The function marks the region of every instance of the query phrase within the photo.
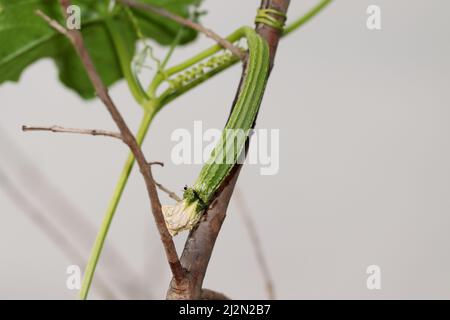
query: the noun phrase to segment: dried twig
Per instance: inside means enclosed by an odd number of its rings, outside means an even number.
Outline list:
[[[60,23],[53,19],[48,16],[40,10],[38,10],[40,9],[36,10],[36,14],[42,18],[44,20],[54,29],[66,37],[73,42],[73,40],[68,30],[60,24]]]
[[[160,7],[151,4],[138,2],[134,0],[117,0],[121,3],[127,6],[147,11],[169,19],[174,21],[182,25],[195,30],[201,33],[214,40],[221,46],[229,51],[240,59],[244,61],[246,57],[246,53],[225,39],[220,36],[212,30],[205,27],[200,24],[175,14]]]
[[[265,288],[269,299],[276,299],[274,287],[273,282],[266,259],[263,252],[262,244],[260,239],[254,222],[251,215],[245,199],[238,188],[235,192],[234,198],[237,204],[246,228],[248,232],[249,237],[255,253],[258,264],[265,282]]]
[[[115,138],[121,140],[123,139],[120,133],[113,132],[109,131],[94,129],[84,129],[70,128],[66,128],[59,126],[52,126],[48,127],[38,126],[26,126],[22,126],[22,130],[26,132],[29,131],[48,131],[56,133],[69,133],[86,135],[99,136],[105,136]]]
[[[163,185],[155,181],[156,186],[162,191],[167,194],[170,198],[178,202],[183,200],[176,194],[176,193],[163,186]]]
[[[152,165],[158,165],[162,167],[164,167],[164,163],[159,161],[152,161],[154,162],[149,162],[150,167]]]
[[[83,38],[81,34],[78,30],[67,30],[56,21],[47,16],[41,12],[37,13],[46,20],[50,26],[67,37],[71,41],[81,60],[92,84],[94,87],[98,96],[105,106],[120,131],[123,141],[129,148],[135,157],[146,185],[148,195],[150,199],[153,214],[165,251],[169,265],[176,283],[181,283],[185,276],[185,272],[181,265],[174,243],[167,229],[162,212],[161,206],[152,174],[151,169],[146,160],[144,155],[133,134],[109,95],[108,90],[97,72],[92,60],[84,44]],[[60,0],[61,6],[65,15],[70,4],[70,0]],[[101,242],[100,246],[104,245]],[[90,276],[92,278],[93,272]]]
[[[165,187],[161,184],[156,181],[155,182],[156,186],[162,191],[167,194],[170,198],[178,202],[183,200],[174,192]],[[162,162],[152,162],[148,164],[151,165],[159,165],[163,167],[164,167],[164,163]]]

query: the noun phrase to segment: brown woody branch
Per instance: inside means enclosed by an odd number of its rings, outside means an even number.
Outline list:
[[[133,0],[117,0],[121,3],[129,7],[144,10],[152,13],[166,18],[192,29],[197,31],[216,41],[219,45],[228,50],[234,55],[240,59],[244,61],[247,55],[240,49],[227,40],[223,38],[212,30],[205,27],[200,24],[188,19],[182,17],[173,13],[162,8],[148,3],[144,3]]]
[[[151,169],[144,155],[133,134],[109,95],[108,90],[101,79],[85,46],[83,38],[81,34],[78,30],[67,30],[57,22],[46,16],[41,12],[37,13],[42,17],[55,29],[67,37],[71,42],[78,54],[82,62],[91,82],[95,89],[98,96],[105,106],[119,130],[123,140],[135,157],[141,173],[144,179],[148,195],[150,199],[152,211],[165,251],[169,265],[176,283],[180,283],[184,280],[185,273],[182,267],[172,238],[166,227]],[[65,15],[70,4],[70,0],[60,0],[61,6]]]
[[[173,279],[170,285],[167,295],[168,299],[201,299],[203,281],[216,240],[226,215],[227,208],[240,172],[242,165],[236,165],[229,176],[221,187],[215,199],[210,206],[197,228],[190,233],[186,242],[181,258],[181,262],[188,274],[187,280],[180,285]],[[275,55],[281,35],[281,31],[266,25],[260,24],[256,26],[257,32],[268,42],[270,50],[270,66],[272,68]],[[286,14],[289,6],[290,0],[263,0],[261,4],[261,8],[270,8]],[[246,71],[244,67],[241,79],[241,83]],[[239,88],[236,96],[236,98],[239,94]]]
[[[102,130],[94,129],[87,129],[67,128],[59,126],[51,126],[47,127],[39,126],[28,126],[24,125],[21,129],[25,132],[32,131],[47,131],[57,133],[69,133],[85,135],[100,136],[112,137],[117,139],[122,140],[122,137],[120,133]]]

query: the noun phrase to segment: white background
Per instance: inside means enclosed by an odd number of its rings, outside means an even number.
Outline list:
[[[257,124],[258,128],[279,128],[281,132],[280,173],[275,176],[260,176],[258,166],[245,167],[239,181],[239,190],[245,197],[260,233],[279,298],[293,299],[314,298],[450,298],[450,118],[448,85],[450,80],[449,2],[445,0],[348,0],[335,2],[304,28],[282,41]],[[21,133],[21,125],[61,125],[71,127],[114,129],[112,121],[99,101],[85,102],[58,83],[56,69],[49,59],[35,64],[23,74],[19,84],[5,84],[0,87],[0,129],[28,158],[98,228],[126,155],[126,148],[118,142],[108,138],[40,133]],[[66,267],[77,262],[66,256],[0,189],[0,298],[44,298],[73,299],[77,293],[66,288]],[[240,68],[235,67],[168,106],[157,116],[144,147],[147,158],[166,162],[166,168],[154,168],[156,179],[180,193],[183,186],[195,180],[200,166],[175,166],[170,163],[171,132],[177,128],[192,129],[194,120],[203,120],[206,127],[221,128],[227,116],[239,78]],[[106,243],[119,249],[137,275],[134,298],[163,298],[170,278],[150,211],[142,177],[134,171]],[[221,291],[236,299],[266,298],[263,282],[237,206],[232,202],[205,279],[205,287]],[[251,25],[259,0],[206,0],[204,6],[209,12],[203,23],[224,36],[244,23]],[[112,95],[132,127],[137,128],[141,112],[128,92],[125,82],[112,87]],[[382,291],[369,291],[366,287],[366,267],[373,264],[380,265],[382,272]],[[372,3],[382,8],[382,31],[369,31],[366,27],[366,9]],[[211,40],[201,37],[194,44],[177,52],[173,62],[180,61],[210,44]],[[292,0],[289,17],[299,16],[317,2]],[[0,154],[2,168],[15,180],[9,155],[5,149]],[[92,234],[84,230],[78,230],[87,243],[92,243]],[[184,241],[183,234],[176,240],[181,252]],[[101,298],[94,290],[91,298]],[[121,282],[129,276],[120,274]],[[101,261],[100,272],[106,267]]]

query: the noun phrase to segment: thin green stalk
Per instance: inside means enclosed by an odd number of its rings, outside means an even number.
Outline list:
[[[133,96],[138,103],[143,106],[149,98],[145,91],[142,87],[138,79],[131,69],[131,59],[132,61],[131,53],[127,49],[118,26],[116,22],[111,18],[105,19],[107,28],[110,34],[118,56],[122,71],[127,82],[130,90]],[[144,111],[150,111],[149,109]]]
[[[181,27],[178,31],[176,36],[171,45],[163,61],[160,66],[161,70],[163,70],[167,65],[174,52],[175,48],[181,40],[184,31],[184,27]]]
[[[159,85],[165,78],[167,76],[164,70],[164,69],[167,65],[174,52],[175,48],[180,41],[185,27],[181,27],[178,32],[167,53],[163,61],[159,66],[158,70],[147,89],[147,94],[152,97],[156,97],[157,95],[157,90]],[[165,104],[160,104],[160,109],[163,105]]]
[[[86,299],[90,288],[97,264],[100,257],[107,234],[116,210],[135,162],[135,158],[131,152],[128,156],[109,204],[92,249],[90,257],[84,273],[83,283],[80,292],[80,299]],[[142,145],[155,113],[146,113],[141,122],[136,138],[139,145]]]

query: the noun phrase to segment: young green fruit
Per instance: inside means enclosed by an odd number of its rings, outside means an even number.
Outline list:
[[[182,201],[172,206],[163,206],[163,212],[169,232],[174,235],[184,230],[190,230],[196,226],[207,208],[213,199],[217,191],[236,163],[245,147],[246,138],[240,138],[243,130],[246,134],[252,129],[258,113],[269,73],[269,49],[267,43],[252,28],[244,27],[241,34],[247,38],[249,53],[241,88],[239,95],[219,141],[212,153],[211,157],[203,167],[193,187],[185,189]]]

